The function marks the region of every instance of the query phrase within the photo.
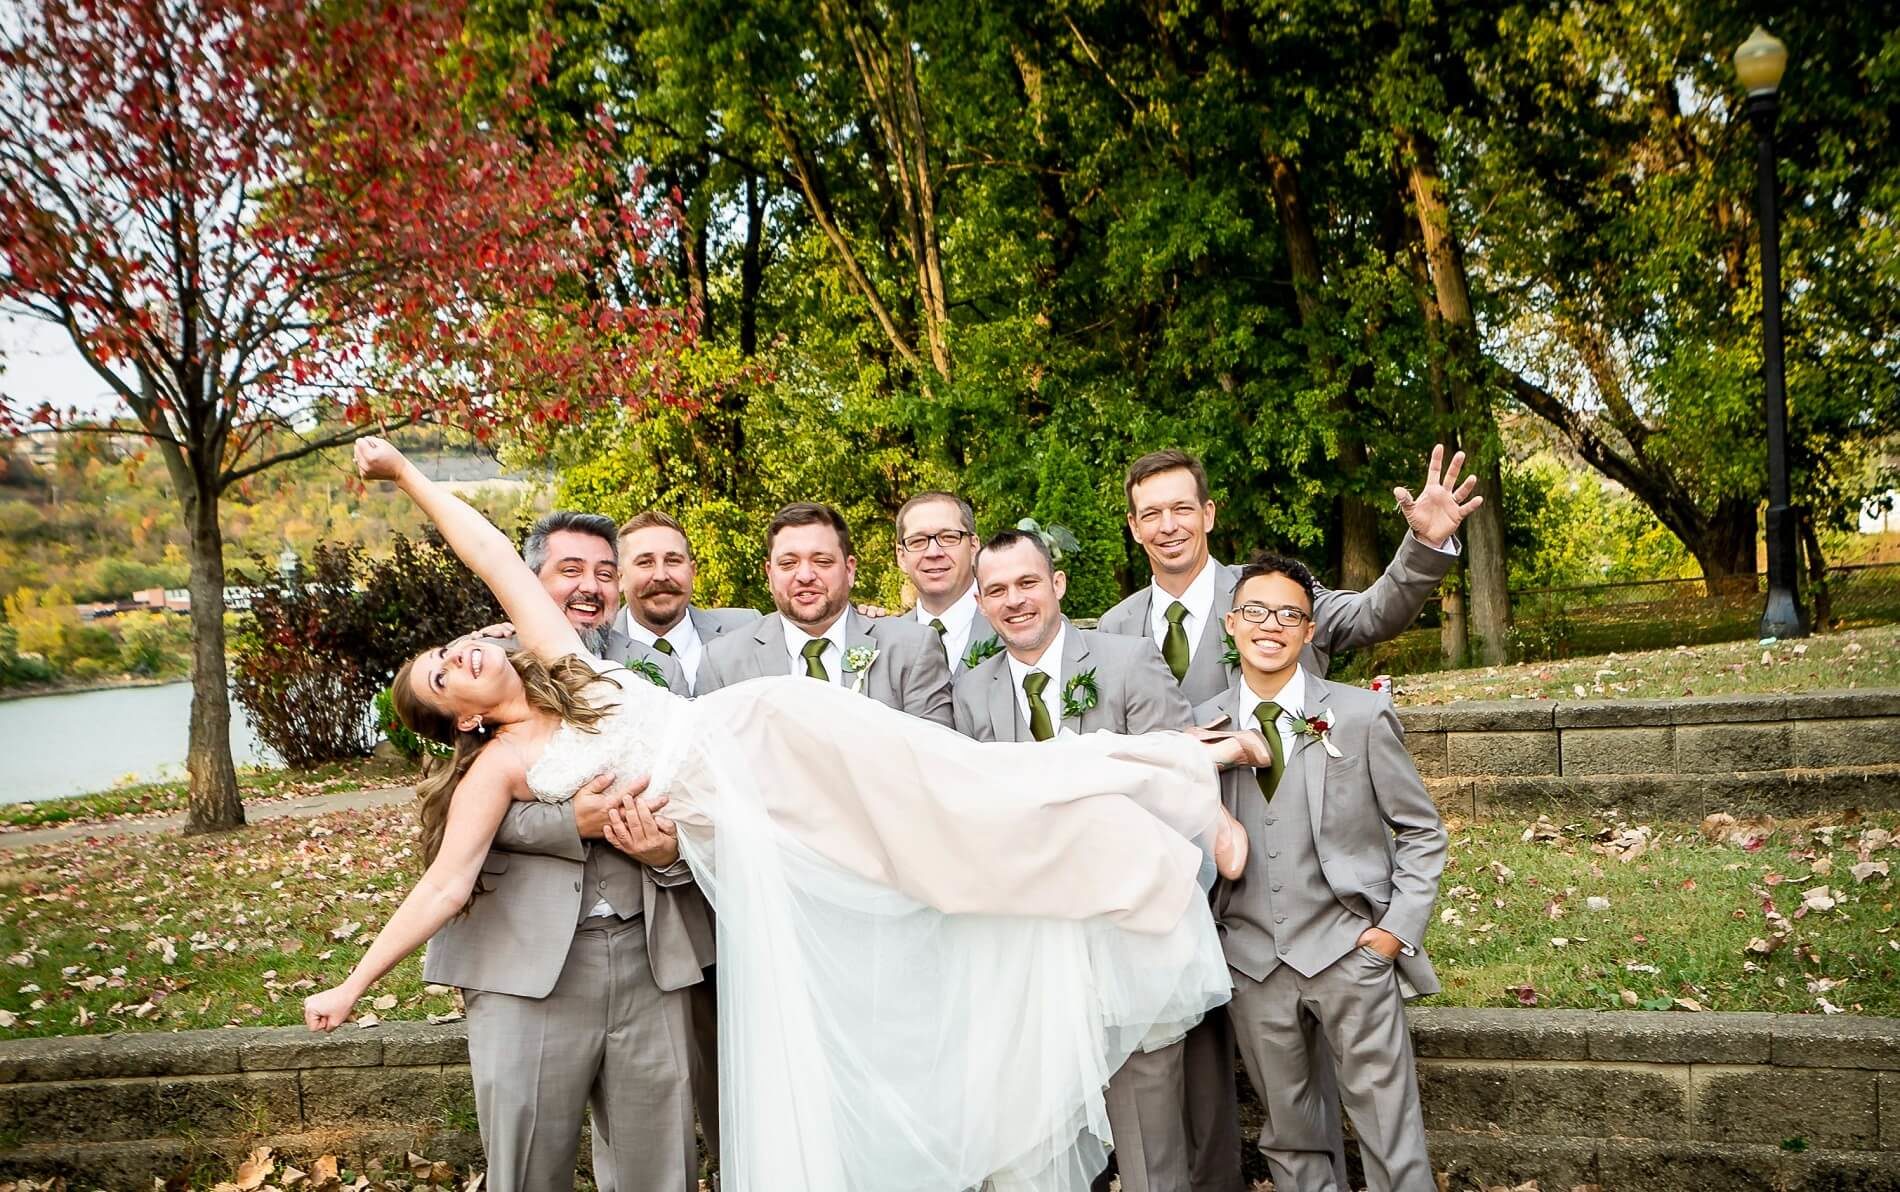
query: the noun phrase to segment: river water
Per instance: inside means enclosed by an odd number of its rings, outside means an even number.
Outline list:
[[[189,682],[153,686],[110,689],[0,701],[0,804],[33,801],[101,790],[124,781],[156,781],[184,777],[191,690]],[[235,700],[232,704],[232,745],[238,766],[279,764],[280,759],[259,741]]]

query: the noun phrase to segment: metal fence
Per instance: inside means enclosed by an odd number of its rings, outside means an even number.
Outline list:
[[[1640,581],[1616,584],[1513,590],[1513,656],[1525,662],[1756,638],[1765,595],[1765,575],[1712,589],[1703,579]],[[1820,583],[1803,576],[1802,597],[1818,632],[1900,621],[1900,562],[1829,567]],[[1341,659],[1340,673],[1355,680],[1379,673],[1408,673],[1444,669],[1439,630],[1444,613],[1436,596],[1428,604],[1418,627],[1395,639]]]

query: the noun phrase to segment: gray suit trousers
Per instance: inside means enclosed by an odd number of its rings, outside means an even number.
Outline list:
[[[470,1061],[490,1187],[495,1192],[553,1192],[572,1189],[583,1110],[592,1110],[594,1171],[600,1192],[690,1192],[698,1178],[689,1072],[690,1033],[687,991],[659,991],[649,969],[642,921],[588,919],[575,931],[564,968],[551,994],[539,999],[475,990],[465,991]]]
[[[1185,1077],[1185,1041],[1150,1052],[1135,1051],[1112,1077],[1106,1089],[1105,1104],[1111,1130],[1122,1192],[1189,1192],[1189,1154],[1184,1097]]]
[[[1337,1073],[1340,1092],[1359,1141],[1369,1192],[1434,1192],[1436,1186],[1428,1156],[1417,1085],[1415,1060],[1393,962],[1361,946],[1310,978],[1282,964],[1260,982],[1234,971],[1236,990],[1229,1009],[1249,1075],[1260,1093],[1267,1115],[1260,1142],[1275,1187],[1310,1192],[1340,1192],[1333,1165],[1328,1091],[1315,1076],[1324,1042],[1338,1058]]]

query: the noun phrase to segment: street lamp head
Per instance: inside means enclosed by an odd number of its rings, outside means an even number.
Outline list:
[[[1735,51],[1734,62],[1737,76],[1749,95],[1772,95],[1777,91],[1787,64],[1787,50],[1786,45],[1758,25],[1751,34]]]

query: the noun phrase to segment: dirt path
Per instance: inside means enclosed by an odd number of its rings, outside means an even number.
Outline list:
[[[256,804],[246,808],[247,823],[254,823],[273,818],[309,818],[333,812],[406,803],[414,798],[414,787],[402,786],[315,795],[294,799]],[[77,839],[175,832],[183,828],[185,816],[178,814],[144,818],[70,824],[26,831],[0,834],[0,853]]]

